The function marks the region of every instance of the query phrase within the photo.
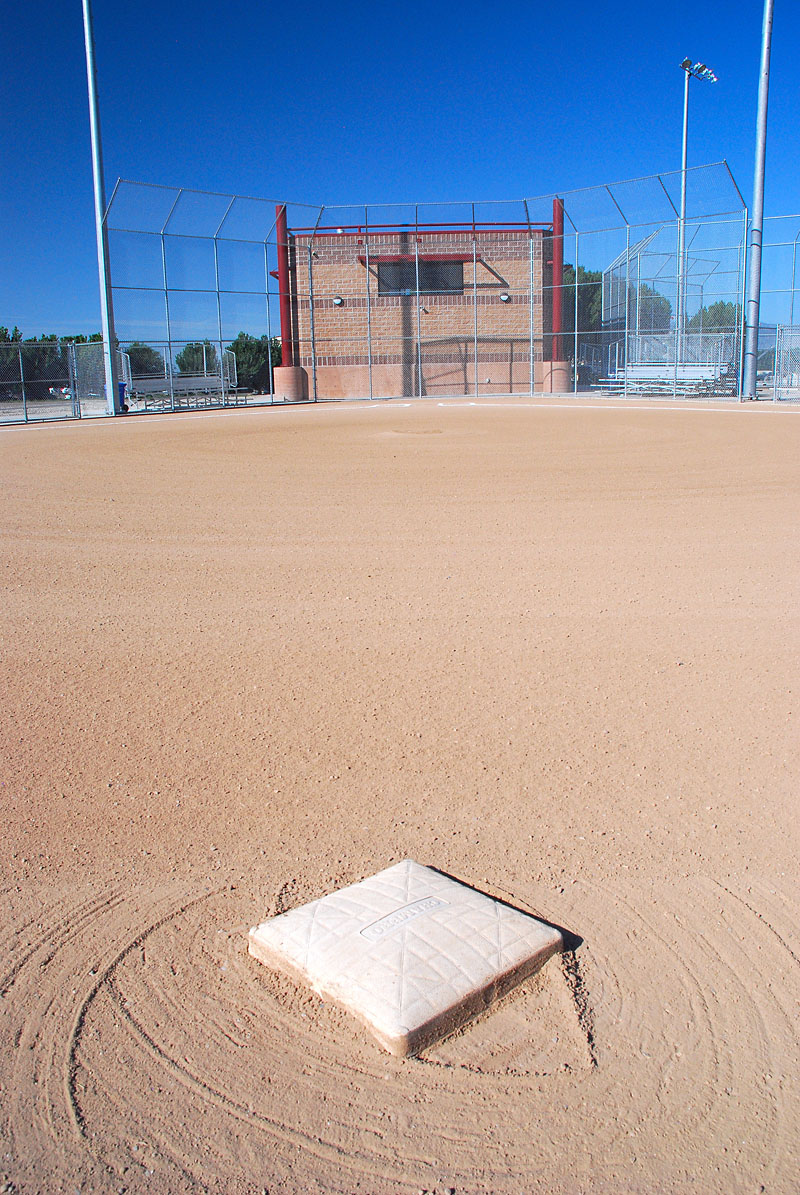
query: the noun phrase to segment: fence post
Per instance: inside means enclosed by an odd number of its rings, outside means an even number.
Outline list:
[[[535,386],[534,347],[534,306],[533,302],[534,290],[534,271],[533,236],[529,225],[528,233],[529,239],[529,355],[530,396],[534,396]]]
[[[625,348],[624,355],[624,397],[627,398],[628,392],[628,371],[629,349],[629,318],[630,296],[630,224],[626,221],[626,260],[625,299],[625,339],[624,344]]]
[[[365,219],[365,233],[364,237],[365,257],[366,294],[367,312],[367,337],[368,359],[369,399],[373,400],[373,375],[372,352],[371,319],[371,299],[370,276],[369,241],[368,209],[365,205],[364,215]]]
[[[473,323],[474,382],[474,389],[476,401],[479,396],[478,357],[478,316],[477,293],[477,239],[475,227],[474,203],[472,209],[473,239],[473,308],[474,312]]]
[[[314,401],[318,401],[317,384],[317,360],[315,334],[314,296],[313,281],[312,256],[312,242],[310,239],[308,247],[309,302],[310,326],[312,361],[313,391]]]
[[[71,398],[72,411],[73,417],[80,414],[80,402],[78,394],[77,362],[76,359],[76,347],[74,343],[67,343],[68,382]]]
[[[22,390],[23,416],[25,422],[28,422],[26,392],[24,378],[24,371],[22,351],[21,345],[18,345],[18,349],[21,385]]]
[[[220,368],[221,390],[223,405],[227,405],[222,353],[223,353],[222,319],[221,308],[220,281],[218,253],[218,239],[219,233],[235,201],[235,197],[233,195],[220,222],[215,231],[213,240],[216,294],[217,315],[220,355]]]
[[[578,322],[579,320],[578,283],[579,234],[576,228],[575,237],[575,250],[574,283],[575,290],[574,297],[574,332],[573,393],[577,395],[578,387]]]
[[[743,224],[741,254],[740,303],[740,308],[738,324],[739,347],[738,376],[738,398],[743,399],[745,346],[746,332],[746,287],[747,265],[747,250],[749,219],[749,210],[745,207],[743,213]]]
[[[417,387],[417,397],[422,397],[422,371],[421,338],[420,296],[419,275],[419,246],[418,223],[418,206],[415,204],[414,245],[415,254],[416,304],[417,350],[417,364],[418,368]]]
[[[265,238],[264,245],[265,281],[266,312],[268,347],[268,371],[270,394],[270,403],[274,402],[274,378],[273,373],[272,350],[270,288],[270,281],[268,246],[268,240]]]

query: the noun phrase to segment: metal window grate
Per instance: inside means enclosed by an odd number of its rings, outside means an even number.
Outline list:
[[[419,294],[433,294],[464,293],[463,262],[429,260],[419,259]],[[385,262],[378,262],[378,293],[382,295],[406,295],[415,294],[417,290],[417,265],[412,259],[407,261]]]

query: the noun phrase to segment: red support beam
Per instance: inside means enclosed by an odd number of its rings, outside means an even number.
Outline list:
[[[564,206],[560,198],[555,197],[553,201],[552,277],[552,361],[564,361],[562,340],[563,322],[563,297],[564,277],[563,250],[564,240]]]
[[[289,275],[289,248],[287,227],[286,204],[278,204],[276,208],[276,230],[281,338],[281,367],[293,366],[293,356],[291,322],[291,305]]]

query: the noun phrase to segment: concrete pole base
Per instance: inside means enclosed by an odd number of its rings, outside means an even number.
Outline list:
[[[566,362],[543,362],[542,392],[552,394],[569,393],[573,390],[570,364]]]
[[[274,383],[274,401],[293,402],[304,401],[308,399],[308,378],[307,371],[302,367],[296,366],[275,367],[273,371]]]

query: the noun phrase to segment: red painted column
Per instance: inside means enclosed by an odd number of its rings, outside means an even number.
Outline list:
[[[556,196],[553,201],[552,277],[552,361],[564,361],[562,340],[563,320],[563,296],[564,274],[563,258],[564,232],[564,211],[563,202]]]
[[[289,274],[289,252],[286,210],[286,204],[277,204],[276,209],[276,230],[281,336],[281,366],[285,367],[294,365],[293,358],[291,319],[291,304]]]

